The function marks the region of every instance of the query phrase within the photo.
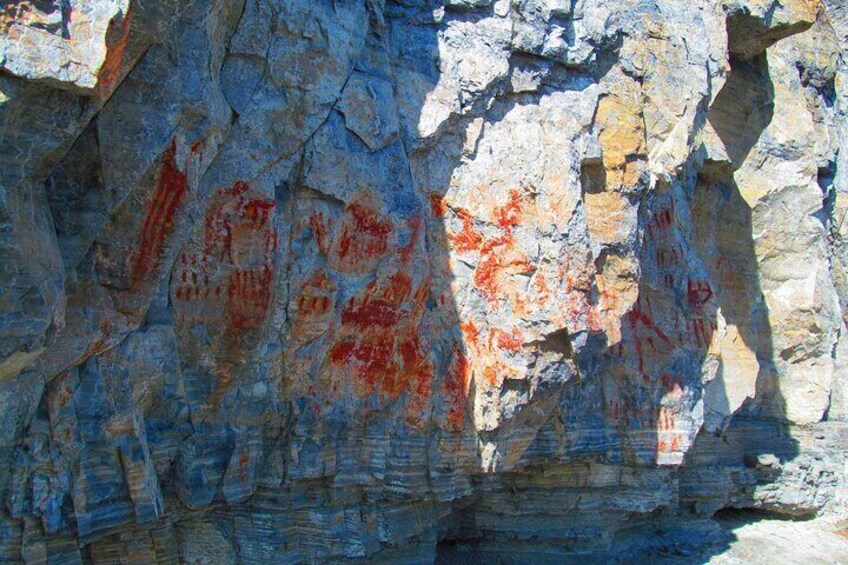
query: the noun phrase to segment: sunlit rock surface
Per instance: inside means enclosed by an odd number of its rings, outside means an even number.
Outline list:
[[[166,0],[10,0],[0,10],[0,560],[31,563],[318,563],[365,559],[389,562],[432,562],[464,543],[517,560],[574,554],[623,555],[634,531],[657,524],[700,524],[722,508],[754,508],[796,517],[845,512],[848,267],[848,65],[848,5],[842,0]]]

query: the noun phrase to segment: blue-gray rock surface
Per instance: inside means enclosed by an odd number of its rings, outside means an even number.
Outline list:
[[[756,509],[798,518],[847,512],[848,256],[848,2],[826,0],[8,0],[0,12],[0,561],[34,563],[419,563],[450,559],[459,543],[510,562],[586,556],[606,560],[638,551],[635,532],[674,526],[709,533],[709,517],[726,508]]]

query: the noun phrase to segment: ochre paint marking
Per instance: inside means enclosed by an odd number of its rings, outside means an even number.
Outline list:
[[[165,153],[159,175],[158,181],[147,210],[142,226],[139,247],[132,265],[130,278],[134,286],[147,279],[157,267],[168,238],[172,234],[175,213],[187,194],[187,176],[176,165],[176,144],[174,140],[169,148]]]

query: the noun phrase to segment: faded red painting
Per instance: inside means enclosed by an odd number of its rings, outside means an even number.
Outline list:
[[[190,246],[180,254],[175,268],[172,298],[183,321],[187,323],[205,323],[216,338],[213,353],[219,364],[219,381],[215,394],[216,403],[226,391],[232,378],[233,367],[248,353],[249,345],[254,337],[253,331],[261,327],[267,318],[272,301],[275,258],[279,242],[274,223],[275,201],[255,194],[247,183],[237,181],[231,188],[223,190],[215,197],[205,217],[202,242]]]
[[[176,144],[174,140],[163,157],[155,189],[152,195],[143,221],[137,250],[133,256],[130,272],[131,284],[135,286],[149,278],[158,267],[167,241],[173,230],[174,218],[177,211],[187,194],[187,175],[176,163]]]

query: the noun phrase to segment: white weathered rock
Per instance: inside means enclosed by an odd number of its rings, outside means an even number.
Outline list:
[[[44,81],[61,88],[72,88],[90,92],[108,93],[119,78],[123,57],[128,44],[133,15],[131,0],[50,0],[43,2],[28,0],[12,0],[0,9],[0,25],[4,33],[0,41],[0,68],[21,78]]]

